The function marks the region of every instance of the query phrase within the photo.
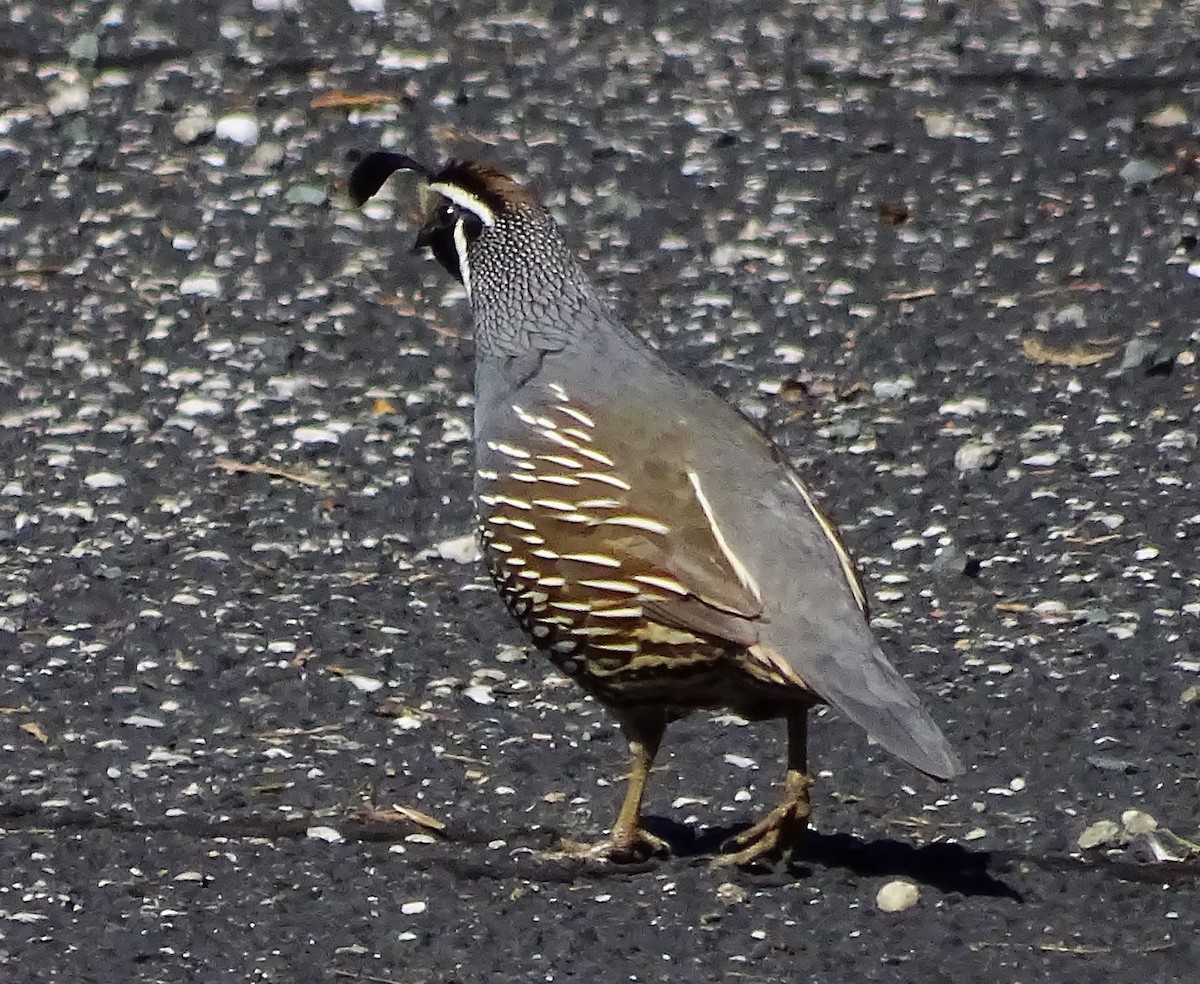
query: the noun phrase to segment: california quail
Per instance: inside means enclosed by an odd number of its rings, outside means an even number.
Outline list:
[[[668,367],[619,322],[572,257],[548,211],[527,189],[491,167],[461,160],[431,169],[404,155],[376,151],[357,165],[350,178],[350,195],[361,206],[397,168],[420,173],[429,210],[413,251],[425,248],[467,288],[475,331],[475,494],[482,552],[505,604],[539,649],[613,713],[629,742],[632,764],[627,794],[609,838],[589,850],[596,857],[635,859],[664,845],[638,825],[645,783],[667,724],[697,709],[725,707],[748,719],[786,718],[788,731],[787,789],[781,804],[739,837],[723,861],[743,864],[780,851],[808,825],[810,784],[806,753],[807,712],[819,702],[834,706],[895,755],[934,778],[949,779],[961,770],[955,755],[920,701],[881,651],[867,622],[864,589],[841,538],[777,448],[720,398]]]

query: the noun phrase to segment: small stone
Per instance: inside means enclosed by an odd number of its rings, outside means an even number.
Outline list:
[[[1024,458],[1021,463],[1029,467],[1052,467],[1059,462],[1060,457],[1057,453],[1051,452],[1044,452]]]
[[[405,915],[417,915],[425,912],[427,908],[427,903],[423,901],[412,901],[401,904],[401,913]]]
[[[218,138],[242,145],[253,145],[257,143],[260,131],[257,121],[251,116],[247,114],[231,114],[220,119],[215,126],[215,133]]]
[[[379,680],[355,674],[349,674],[343,678],[361,692],[370,693],[377,691],[385,685]]]
[[[495,698],[490,687],[483,685],[474,685],[464,688],[463,693],[470,700],[480,705],[489,705],[495,703]]]
[[[300,184],[290,187],[285,196],[285,200],[288,204],[311,205],[321,205],[328,199],[325,189],[312,185]]]
[[[914,389],[916,385],[915,380],[909,376],[905,376],[892,380],[880,380],[875,382],[872,387],[874,395],[880,399],[888,399],[900,397]]]
[[[992,470],[998,465],[1001,455],[999,449],[993,445],[979,442],[969,441],[960,446],[955,452],[954,465],[960,474],[966,474],[981,471]]]
[[[93,64],[97,61],[99,53],[99,39],[97,35],[89,32],[80,35],[68,46],[67,51],[68,58],[74,62]]]
[[[436,557],[462,564],[474,563],[480,557],[477,541],[473,533],[463,536],[443,541],[435,545]]]
[[[306,836],[310,839],[322,841],[328,843],[338,843],[345,839],[337,829],[327,826],[315,825],[306,829]]]
[[[903,880],[894,880],[881,887],[876,895],[876,904],[881,911],[889,913],[903,912],[911,908],[918,902],[920,895],[918,887],[911,882]]]
[[[55,117],[83,111],[87,109],[90,101],[90,92],[87,86],[80,84],[61,84],[54,87],[46,103],[49,113]]]
[[[1118,171],[1118,175],[1130,189],[1135,186],[1149,184],[1163,175],[1168,170],[1165,166],[1148,160],[1136,159],[1128,162]]]
[[[1121,824],[1125,831],[1131,835],[1150,833],[1158,828],[1158,823],[1156,819],[1146,812],[1134,809],[1128,809],[1121,814]]]
[[[1120,827],[1112,820],[1101,820],[1090,825],[1079,835],[1077,843],[1081,850],[1089,850],[1098,847],[1116,843],[1120,833]]]
[[[1194,685],[1184,690],[1180,697],[1180,703],[1186,706],[1195,702],[1200,698],[1200,686]]]
[[[1132,774],[1138,771],[1137,765],[1133,762],[1112,756],[1096,755],[1086,756],[1085,762],[1103,771],[1118,772],[1128,774]]]
[[[956,416],[971,417],[987,412],[990,406],[989,401],[981,397],[968,397],[963,399],[942,404],[939,408],[939,413]]]
[[[976,827],[964,834],[963,839],[965,841],[974,841],[984,838],[987,834],[986,828]]]
[[[260,174],[265,174],[277,168],[283,161],[285,157],[285,149],[282,144],[272,141],[267,141],[258,145],[247,162],[245,169],[247,173]]]
[[[296,427],[293,433],[293,438],[300,444],[310,445],[315,444],[337,444],[340,436],[334,431],[328,428],[306,426]]]
[[[188,145],[199,143],[212,135],[215,128],[215,122],[205,107],[193,107],[186,112],[183,118],[176,123],[173,129],[174,136],[183,144]]]
[[[179,291],[182,296],[191,296],[213,298],[219,298],[223,292],[220,281],[216,276],[208,274],[198,274],[185,278],[179,285]]]
[[[1136,369],[1153,369],[1156,364],[1160,349],[1160,343],[1156,340],[1147,336],[1139,335],[1130,340],[1126,345],[1119,370],[1126,372]]]
[[[84,478],[84,482],[89,488],[98,489],[103,489],[120,487],[125,485],[126,481],[124,477],[115,473],[102,471],[90,474]]]
[[[1186,125],[1189,121],[1188,115],[1185,109],[1177,105],[1169,105],[1146,116],[1144,122],[1150,126],[1159,127],[1172,127]]]

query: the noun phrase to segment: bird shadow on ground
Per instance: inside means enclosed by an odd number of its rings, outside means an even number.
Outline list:
[[[958,844],[934,844],[918,846],[888,838],[866,840],[842,833],[829,834],[809,831],[795,849],[790,861],[760,868],[766,881],[781,884],[806,880],[815,867],[841,870],[865,877],[902,877],[944,891],[970,896],[1000,897],[1023,903],[1025,897],[988,868],[1007,867],[993,864],[991,852],[975,851]],[[659,817],[643,816],[645,828],[668,842],[675,857],[701,859],[719,857],[723,844],[748,825],[710,829],[698,834],[694,828]]]

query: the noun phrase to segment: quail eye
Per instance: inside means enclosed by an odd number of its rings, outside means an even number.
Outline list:
[[[472,212],[464,209],[459,211],[459,217],[463,224],[465,236],[470,241],[476,240],[482,233],[484,225],[479,216]]]

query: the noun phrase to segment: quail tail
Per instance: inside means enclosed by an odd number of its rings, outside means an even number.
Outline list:
[[[840,656],[824,664],[837,669],[811,682],[825,700],[867,731],[869,735],[890,752],[933,778],[947,780],[962,772],[962,765],[944,736],[910,687],[876,645],[852,658]]]

